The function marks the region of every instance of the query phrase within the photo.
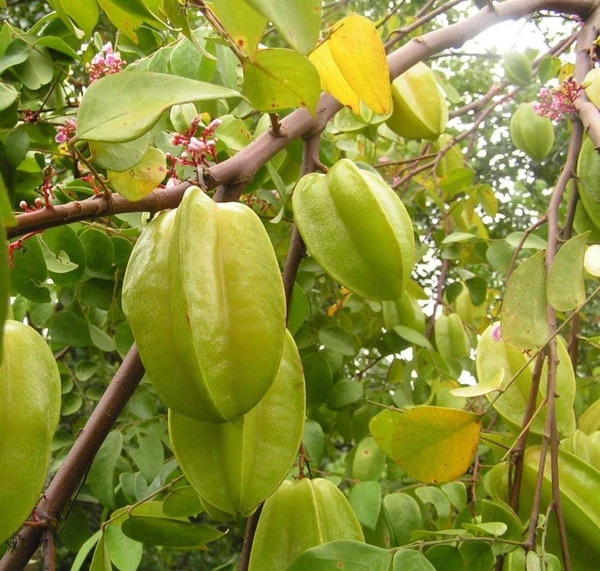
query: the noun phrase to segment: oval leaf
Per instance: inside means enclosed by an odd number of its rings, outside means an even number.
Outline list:
[[[320,95],[320,83],[318,71],[309,59],[289,49],[276,49],[264,49],[257,53],[254,61],[246,63],[244,68],[245,86],[246,93],[251,104],[258,110],[270,113],[289,108],[306,107],[313,115]]]
[[[547,291],[548,300],[557,311],[571,311],[577,308],[585,299],[584,266],[584,258],[586,242],[590,233],[589,231],[569,239],[560,249],[553,262],[548,276]]]
[[[454,480],[466,472],[473,460],[479,441],[481,421],[477,415],[463,410],[428,406],[419,406],[404,412],[389,410],[384,410],[372,419],[369,426],[373,436],[385,452],[393,458],[411,477],[425,482],[438,483]]]
[[[238,92],[219,86],[171,75],[142,71],[128,71],[107,76],[93,83],[85,93],[78,114],[77,134],[78,138],[90,141],[111,142],[115,143],[131,141],[140,137],[150,130],[157,122],[164,111],[174,105],[195,101],[204,101],[224,98],[241,97]]]
[[[142,199],[155,189],[163,180],[167,174],[166,156],[160,149],[149,147],[142,160],[134,167],[122,172],[108,171],[110,183],[115,191],[128,200],[133,202]]]
[[[502,339],[511,345],[524,349],[531,349],[540,347],[545,343],[549,335],[549,330],[546,309],[546,287],[545,252],[539,252],[523,262],[513,273],[509,280],[506,290],[502,311]]]
[[[122,523],[122,530],[125,535],[130,538],[148,545],[164,546],[182,548],[196,548],[222,537],[223,533],[210,527],[174,519],[133,515]]]

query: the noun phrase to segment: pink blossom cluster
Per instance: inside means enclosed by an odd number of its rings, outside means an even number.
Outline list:
[[[102,48],[94,57],[91,63],[87,65],[87,70],[90,76],[90,83],[92,83],[98,79],[107,75],[118,73],[126,64],[126,62],[122,60],[119,52],[113,50],[112,42],[107,42]]]
[[[189,129],[183,133],[175,133],[170,141],[173,146],[181,146],[185,149],[178,157],[168,152],[166,155],[169,162],[170,162],[169,171],[170,178],[166,186],[171,187],[181,182],[178,177],[176,171],[176,166],[208,166],[207,157],[211,157],[217,163],[216,145],[217,139],[214,135],[215,131],[222,123],[221,119],[214,119],[208,126],[203,129],[202,133],[198,134],[201,117],[197,116],[193,120]]]
[[[55,141],[60,144],[68,142],[71,138],[75,135],[77,126],[76,119],[72,118],[73,119],[66,119],[63,125],[59,126],[57,135],[55,137]]]
[[[553,89],[542,88],[538,95],[540,102],[534,103],[533,108],[537,114],[543,117],[547,117],[555,121],[561,121],[565,115],[576,112],[575,101],[578,97],[583,87],[575,81],[573,77],[569,77],[563,81],[561,85]]]

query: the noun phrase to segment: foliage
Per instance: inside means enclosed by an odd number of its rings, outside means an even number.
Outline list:
[[[593,93],[597,50],[591,0],[565,3],[564,13],[533,13],[524,27],[543,34],[545,51],[521,44],[506,52],[461,45],[493,23],[491,3],[405,1],[153,0],[53,0],[49,2],[8,2],[0,35],[0,230],[9,239],[0,259],[0,307],[43,337],[55,356],[61,383],[61,417],[51,445],[47,490],[19,535],[0,545],[0,571],[28,549],[21,538],[44,532],[46,565],[56,559],[57,569],[233,569],[275,559],[292,569],[525,569],[592,569],[597,559],[598,516],[584,513],[600,480],[598,286],[600,119]],[[229,400],[225,374],[218,376],[224,350],[237,359],[236,396],[250,377],[259,379],[224,425],[170,411],[158,394],[190,411],[204,400],[172,386],[193,371],[204,371],[203,392]],[[289,337],[276,381],[269,391],[283,348],[283,288],[287,299]],[[246,318],[247,329],[219,330],[223,319]],[[507,17],[525,14],[522,1],[502,2]],[[187,194],[177,218],[157,212],[178,207],[190,182],[200,188]],[[292,337],[303,367],[306,407],[304,420],[299,364]],[[77,445],[83,438],[97,445],[87,458]],[[149,372],[143,379],[132,328]],[[282,556],[278,536],[294,545]],[[205,205],[191,215],[193,194]],[[0,432],[0,455],[10,445]],[[209,201],[244,203],[239,209]],[[572,564],[560,544],[571,544]],[[15,481],[1,483],[16,496]],[[249,556],[256,526],[257,551]],[[548,478],[555,467],[561,482]]]

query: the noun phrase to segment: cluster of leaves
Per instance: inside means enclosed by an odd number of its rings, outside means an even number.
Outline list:
[[[473,353],[483,332],[498,318],[507,275],[516,262],[548,247],[544,228],[525,238],[524,231],[544,214],[550,187],[556,183],[568,135],[567,123],[559,126],[553,154],[542,162],[528,159],[511,145],[507,127],[518,102],[535,100],[540,87],[556,84],[555,57],[541,74],[517,81],[510,77],[500,88],[518,87],[504,103],[496,94],[485,122],[472,132],[474,117],[464,113],[453,120],[449,133],[470,145],[448,138],[445,158],[440,145],[404,140],[386,126],[384,117],[362,107],[340,111],[323,133],[319,159],[326,167],[345,157],[382,176],[398,190],[410,212],[418,238],[418,262],[404,302],[372,302],[339,287],[310,256],[301,263],[292,297],[289,327],[300,350],[306,379],[308,414],[303,442],[312,475],[327,477],[346,491],[372,549],[346,545],[343,553],[327,545],[306,555],[306,569],[313,560],[371,558],[384,568],[415,565],[415,550],[388,551],[402,546],[421,547],[431,569],[491,569],[497,556],[514,553],[529,518],[493,496],[485,482],[490,467],[500,463],[517,436],[528,393],[502,407],[490,406]],[[209,7],[203,2],[102,0],[78,3],[54,0],[49,14],[44,4],[11,8],[0,33],[0,179],[0,219],[11,229],[15,213],[47,209],[115,191],[137,201],[161,184],[167,188],[235,155],[278,123],[269,113],[303,107],[315,112],[323,80],[310,54],[327,26],[356,10],[378,24],[382,37],[408,39],[466,17],[457,7],[407,33],[426,2],[412,1],[395,10],[385,2],[334,2],[321,8],[320,0],[297,3],[221,0]],[[149,382],[143,382],[109,435],[58,529],[58,557],[63,569],[81,569],[90,555],[93,569],[157,568],[232,569],[237,561],[245,526],[213,522],[181,475],[168,438],[166,411]],[[54,441],[50,477],[57,471],[134,341],[121,309],[121,284],[132,247],[150,217],[139,211],[33,231],[10,245],[10,293],[14,319],[25,320],[48,339],[60,368],[63,395],[61,424]],[[241,198],[263,218],[282,268],[289,253],[293,219],[290,196],[301,170],[302,144],[295,140],[260,168]],[[478,100],[506,75],[497,58],[455,54],[442,54],[433,67],[452,109]],[[600,397],[596,375],[600,344],[593,337],[583,349],[570,395],[578,416]],[[517,318],[533,297],[546,299],[541,255],[521,267],[521,276],[542,275],[513,286],[515,302],[505,302]],[[461,318],[445,332],[425,316],[442,309]],[[112,76],[122,66],[105,66],[108,42],[126,65],[126,71]],[[581,335],[590,337],[597,310],[588,304]],[[438,167],[455,152],[461,165],[443,172]],[[461,394],[463,380],[479,380],[479,390]],[[557,420],[564,425],[573,414],[572,403]],[[77,137],[64,129],[77,116]],[[399,433],[411,435],[408,446],[397,443]],[[546,554],[547,569],[558,562]],[[194,550],[210,542],[209,551]],[[441,293],[436,293],[441,266]]]

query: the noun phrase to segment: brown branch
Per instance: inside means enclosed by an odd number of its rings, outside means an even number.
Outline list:
[[[577,38],[577,53],[575,65],[575,79],[579,84],[583,83],[588,72],[594,65],[590,56],[590,51],[594,48],[600,26],[600,6],[596,6],[594,10],[586,20]],[[579,114],[579,118],[583,124],[586,132],[595,145],[596,149],[600,149],[600,112],[596,106],[590,102],[584,90],[581,90],[579,96],[575,102],[575,106]]]
[[[533,505],[528,533],[528,542],[531,547],[535,545],[544,473],[548,448],[550,447],[552,489],[554,511],[557,521],[564,567],[565,571],[572,571],[568,547],[560,489],[558,457],[559,440],[555,405],[558,358],[557,340],[555,335],[548,344],[547,416],[541,445],[539,466]],[[575,175],[577,161],[583,139],[583,125],[577,120],[574,124],[566,161],[552,196],[548,210],[549,239],[546,257],[546,267],[549,272],[555,257],[558,246],[559,234],[558,211],[569,180]],[[550,334],[555,333],[557,329],[556,310],[548,303],[547,310]]]
[[[519,18],[541,9],[554,10],[584,17],[596,6],[596,0],[507,0],[491,10],[486,8],[460,22],[426,34],[410,41],[388,56],[391,77],[395,78],[418,62],[445,49],[458,47],[487,28],[505,20]],[[300,109],[287,116],[281,123],[284,136],[276,137],[270,132],[265,133],[231,158],[208,169],[204,175],[207,190],[213,189],[222,184],[249,183],[260,168],[269,160],[296,139],[308,137],[312,134],[322,132],[328,122],[342,107],[332,96],[322,94],[314,117],[305,109]],[[102,198],[93,198],[17,216],[17,226],[8,230],[8,238],[15,237],[37,228],[41,229],[106,215],[141,211],[156,212],[161,209],[177,207],[188,183],[167,190],[157,190],[138,202],[132,203],[120,197]]]
[[[56,552],[54,536],[54,530],[49,527],[45,529],[44,534],[43,540],[44,544],[44,571],[56,571]]]
[[[442,265],[436,289],[436,293],[433,310],[430,319],[426,333],[427,339],[431,339],[433,332],[436,319],[437,308],[441,305],[445,287],[446,279],[450,264],[448,259],[443,259]]]
[[[536,407],[544,358],[544,354],[539,352],[532,377],[531,387],[528,400],[524,414],[522,424],[522,429],[516,444],[512,450],[511,459],[511,468],[514,467],[512,478],[509,478],[510,486],[510,506],[516,512],[518,512],[521,485],[524,462],[524,452],[528,437],[531,423]]]

